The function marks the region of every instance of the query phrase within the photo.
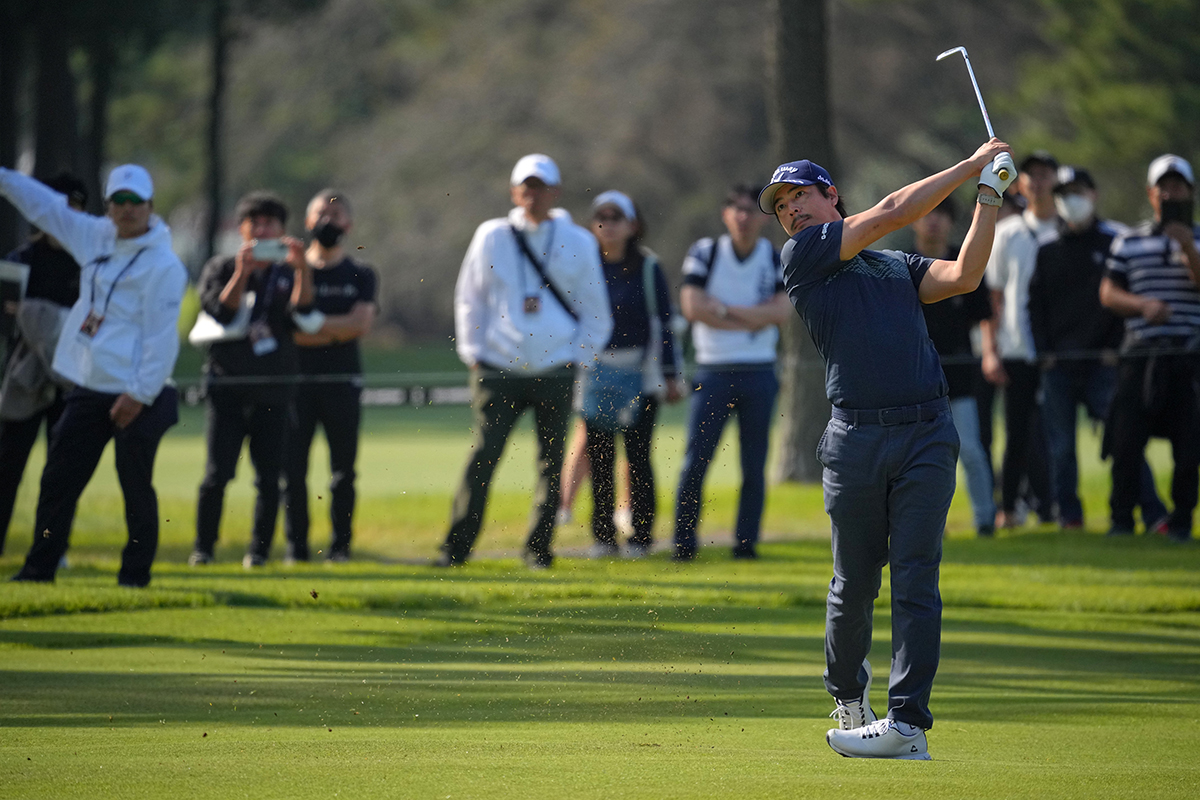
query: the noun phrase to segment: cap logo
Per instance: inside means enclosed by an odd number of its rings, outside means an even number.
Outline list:
[[[799,171],[797,167],[789,165],[785,165],[778,168],[772,177],[772,182],[777,182],[785,175]]]

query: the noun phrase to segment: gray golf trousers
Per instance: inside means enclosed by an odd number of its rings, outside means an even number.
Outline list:
[[[835,410],[816,452],[822,465],[825,508],[831,519],[834,574],[827,601],[825,686],[833,697],[849,701],[862,695],[865,677],[860,668],[871,647],[873,607],[881,585],[882,566],[889,564],[891,581],[892,653],[887,716],[928,730],[934,721],[927,705],[939,661],[942,607],[938,584],[944,526],[955,487],[959,440],[947,402],[943,400],[881,413]]]

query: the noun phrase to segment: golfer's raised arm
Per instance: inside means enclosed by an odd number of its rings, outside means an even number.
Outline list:
[[[994,138],[983,145],[969,158],[948,169],[899,189],[886,197],[871,209],[848,217],[844,221],[839,256],[843,261],[850,259],[884,236],[905,227],[929,212],[959,186],[977,174],[1002,153],[1013,154],[1010,146]]]

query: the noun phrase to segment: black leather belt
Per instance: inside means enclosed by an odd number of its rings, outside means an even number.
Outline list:
[[[949,410],[949,402],[947,398],[941,398],[929,402],[908,406],[880,409],[845,409],[837,407],[832,407],[832,416],[853,426],[874,425],[887,426],[933,420],[941,413]]]

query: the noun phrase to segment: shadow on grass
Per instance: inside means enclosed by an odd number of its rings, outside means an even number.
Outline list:
[[[202,609],[171,620],[175,633],[162,635],[104,630],[0,630],[0,644],[29,660],[28,649],[47,651],[46,670],[5,669],[0,725],[16,727],[60,726],[89,727],[207,720],[232,725],[422,726],[485,721],[650,722],[674,719],[821,718],[832,707],[820,679],[823,663],[820,611],[812,609],[691,609],[667,606],[654,615],[619,604],[555,610],[438,611],[412,619],[320,609],[290,619],[285,632],[274,616],[248,625],[243,611]],[[934,704],[968,716],[985,708],[991,720],[1022,719],[1034,706],[1083,715],[1145,703],[1196,702],[1200,646],[1193,630],[1177,634],[1065,630],[1051,618],[1041,625],[949,619]],[[215,637],[181,635],[180,627],[217,613],[243,621],[237,632]],[[888,615],[877,614],[875,707],[881,711]],[[955,642],[957,634],[971,634],[971,641]],[[104,652],[128,648],[128,655]]]

